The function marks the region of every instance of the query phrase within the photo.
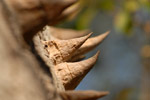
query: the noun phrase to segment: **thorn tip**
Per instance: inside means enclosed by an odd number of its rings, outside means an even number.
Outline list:
[[[92,68],[96,62],[97,59],[99,54],[99,50],[95,55],[88,59],[83,61],[72,63],[62,63],[55,66],[55,68],[57,75],[62,81],[62,83],[63,83],[66,90],[71,90],[76,88],[76,87],[84,77]]]
[[[96,91],[88,90],[86,91],[71,91],[59,92],[60,96],[64,99],[62,100],[95,100],[103,97],[104,96],[108,95],[109,92],[102,92]]]

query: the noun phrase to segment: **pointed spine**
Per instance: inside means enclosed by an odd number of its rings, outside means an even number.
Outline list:
[[[74,63],[62,63],[55,66],[55,70],[58,77],[61,79],[64,86],[66,90],[71,90],[76,88],[76,87],[84,77],[92,68],[96,62],[97,58],[98,58],[99,52],[97,52],[94,56],[86,60]]]
[[[76,3],[73,5],[64,10],[60,16],[56,17],[56,19],[54,19],[52,23],[51,24],[51,25],[55,25],[60,22],[64,20],[70,20],[74,18],[81,10],[79,3],[78,1],[77,3]]]
[[[50,25],[52,21],[53,23],[53,21],[56,17],[60,16],[63,11],[70,6],[77,2],[79,0],[48,0],[50,1],[41,0],[41,3],[42,1],[45,8],[45,12],[46,11],[50,22],[49,23]],[[57,10],[54,10],[55,9]]]
[[[80,38],[79,37],[87,35],[89,32],[89,30],[84,30],[78,31],[70,29],[54,28],[56,27],[49,26],[49,30],[51,35],[54,37],[58,39],[64,40],[76,38]]]
[[[105,96],[109,94],[109,92],[102,92],[96,91],[89,90],[85,91],[71,91],[59,92],[60,96],[64,99],[62,100],[96,100]]]
[[[74,55],[73,58],[78,58],[78,56],[85,54],[90,51],[92,50],[97,46],[107,37],[110,32],[111,31],[107,31],[107,32],[95,37],[91,38],[88,39],[77,51]]]
[[[45,42],[45,45],[47,45],[47,48],[46,48],[49,54],[50,58],[52,61],[54,65],[67,61],[71,58],[74,52],[86,41],[91,34],[91,33],[86,36],[78,38],[67,40],[57,40],[49,41]]]

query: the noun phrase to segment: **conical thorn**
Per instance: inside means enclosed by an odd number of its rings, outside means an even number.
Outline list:
[[[66,40],[57,40],[49,41],[45,42],[45,45],[47,45],[46,48],[47,46],[46,50],[48,51],[50,58],[54,65],[64,62],[69,60],[77,49],[87,40],[92,33],[89,34],[83,37],[77,38]]]
[[[47,12],[47,16],[49,23],[50,24],[51,24],[55,18],[59,16],[65,9],[77,2],[77,0],[40,0],[40,1],[45,9],[46,14]]]
[[[61,79],[64,86],[66,90],[71,90],[76,88],[76,87],[84,77],[92,68],[96,62],[97,59],[99,54],[99,50],[94,56],[86,60],[78,62],[72,63],[62,63],[55,66],[55,71],[59,79]]]
[[[58,39],[65,40],[69,39],[78,38],[86,35],[91,31],[87,30],[83,30],[79,31],[71,29],[58,28],[50,26],[49,25],[49,30],[48,30],[52,36]]]
[[[76,3],[69,7],[64,10],[61,15],[55,18],[51,24],[52,25],[57,25],[55,24],[59,23],[64,20],[72,20],[81,10],[81,8],[79,3],[80,2]]]
[[[92,50],[97,46],[107,37],[110,32],[111,31],[108,31],[98,36],[90,38],[80,47],[74,55],[73,57],[72,55],[73,58],[77,56],[85,54],[90,51]]]
[[[96,91],[89,90],[85,91],[71,91],[59,92],[60,96],[64,99],[62,100],[96,100],[103,97],[104,96],[108,95],[110,93],[108,92],[102,92]]]

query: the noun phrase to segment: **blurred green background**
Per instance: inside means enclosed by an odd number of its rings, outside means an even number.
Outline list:
[[[110,30],[111,32],[107,39],[95,49],[87,55],[87,58],[95,54],[97,50],[101,51],[99,58],[95,66],[88,74],[77,88],[77,90],[88,90],[90,89],[102,91],[110,91],[110,94],[102,99],[100,100],[150,100],[150,0],[80,0],[82,10],[80,12],[74,20],[61,23],[59,26],[66,28],[70,28],[78,30],[89,29],[94,32],[93,36],[98,35]]]

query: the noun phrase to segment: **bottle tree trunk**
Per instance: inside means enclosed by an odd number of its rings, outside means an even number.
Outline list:
[[[91,68],[95,63],[99,53],[85,61],[83,61],[76,63],[65,63],[68,61],[76,61],[83,57],[85,53],[91,50],[99,44],[108,34],[107,32],[97,37],[87,40],[91,34],[87,35],[83,37],[69,40],[61,40],[57,38],[56,34],[52,36],[47,28],[42,29],[47,24],[51,25],[58,22],[57,21],[63,18],[66,18],[66,13],[65,9],[73,4],[78,1],[76,0],[18,0],[0,0],[0,99],[3,100],[94,100],[100,97],[104,96],[108,94],[107,92],[87,91],[72,91],[79,83],[85,75]],[[56,33],[65,32],[65,36],[69,36],[69,38],[79,37],[88,34],[84,32],[80,35],[74,35],[78,31],[58,29]],[[71,32],[73,35],[67,35],[66,32]],[[70,68],[72,72],[68,72],[68,68]],[[51,30],[55,30],[55,28],[51,27]],[[80,49],[76,53],[75,53],[76,49]],[[55,41],[49,41],[53,39]],[[90,44],[92,40],[93,44]],[[85,45],[81,45],[84,43],[85,41]],[[70,56],[71,54],[75,55]],[[61,37],[64,38],[64,36]]]
[[[41,67],[42,65],[37,58],[38,57],[35,57],[31,51],[31,49],[26,41],[29,41],[30,38],[25,40],[24,36],[26,36],[26,30],[23,30],[25,26],[28,31],[30,30],[34,27],[40,27],[44,25],[43,23],[35,22],[36,25],[30,25],[33,23],[28,23],[28,20],[33,20],[29,18],[26,18],[29,16],[22,15],[21,13],[23,10],[27,10],[31,11],[29,9],[21,8],[20,12],[18,11],[19,7],[24,7],[29,6],[25,3],[31,2],[28,4],[35,0],[21,0],[23,1],[15,0],[1,0],[0,3],[0,99],[3,100],[47,100],[48,98],[51,100],[61,100],[59,96],[58,96],[54,87],[53,84],[52,76],[49,74],[50,81],[49,85],[51,89],[47,90],[43,84],[42,83],[41,75],[44,71]],[[48,92],[46,91],[51,91],[51,94],[47,94]],[[41,29],[42,28],[36,28],[37,31]],[[37,15],[37,19],[35,18],[37,21],[38,19],[39,15]],[[24,21],[27,23],[20,22],[18,21]],[[32,32],[31,36],[36,33]],[[13,5],[12,3],[16,3],[16,6],[15,4]],[[32,15],[30,16],[28,17],[33,17]],[[23,5],[19,5],[19,3],[21,4]],[[39,13],[37,12],[35,11],[35,13]],[[45,19],[41,19],[41,21],[43,20]],[[28,36],[29,37],[29,34],[27,34]],[[38,6],[37,9],[38,11]]]

